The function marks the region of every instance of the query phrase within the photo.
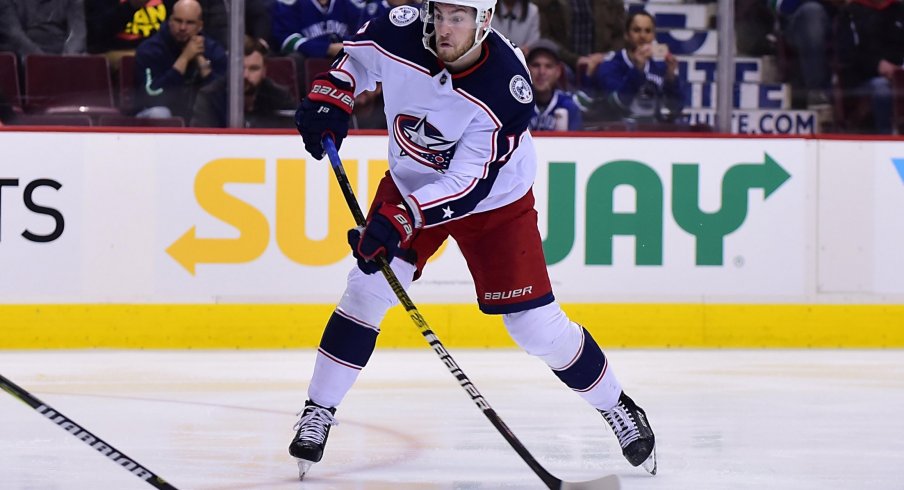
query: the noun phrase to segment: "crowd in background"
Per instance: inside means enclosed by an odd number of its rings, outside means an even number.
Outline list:
[[[132,97],[117,104],[117,111],[135,118],[176,120],[190,126],[226,127],[229,18],[229,0],[0,0],[0,51],[15,54],[21,87],[25,57],[43,54],[69,55],[104,54],[113,80],[131,80]],[[624,128],[624,123],[681,127],[687,92],[675,55],[655,43],[656,18],[645,10],[627,9],[623,0],[499,0],[491,25],[523,51],[534,84],[536,107],[532,128],[537,131]],[[904,62],[904,6],[900,0],[738,0],[735,7],[738,56],[770,56],[778,60],[779,77],[793,87],[792,109],[831,110],[838,130],[889,134],[897,131],[893,124],[896,84]],[[246,127],[291,127],[291,112],[306,89],[313,60],[329,61],[364,23],[401,4],[416,4],[418,0],[245,0],[244,89]],[[359,95],[353,121],[356,128],[385,128],[380,89]],[[0,122],[9,123],[28,111],[29,103],[15,105],[0,83]],[[294,77],[274,81],[266,72],[272,58],[293,59]]]
[[[899,0],[768,0],[765,4],[758,0],[740,0],[736,15],[738,50],[740,54],[777,56],[783,80],[793,85],[793,107],[808,109],[831,108],[834,119],[832,126],[840,132],[891,134],[900,132],[893,127],[893,108],[896,103],[895,90],[904,91],[902,68],[904,64],[904,4]]]

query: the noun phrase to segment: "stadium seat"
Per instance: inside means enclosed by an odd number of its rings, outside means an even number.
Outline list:
[[[108,60],[102,55],[30,55],[25,57],[25,110],[30,113],[99,115],[120,113],[114,106]]]
[[[97,125],[104,126],[133,127],[185,127],[185,122],[181,117],[159,118],[140,118],[132,116],[120,115],[104,115],[99,117]]]
[[[833,132],[857,133],[871,132],[873,124],[871,100],[865,95],[851,93],[843,88],[842,77],[840,70],[835,70],[832,85],[832,104]]]
[[[305,77],[304,84],[301,88],[306,94],[310,87],[314,77],[318,74],[329,70],[331,66],[332,60],[327,58],[306,58],[304,63],[305,73]]]
[[[92,119],[87,115],[74,115],[52,114],[20,114],[12,121],[12,125],[19,126],[92,126]]]
[[[6,103],[10,105],[15,112],[22,112],[21,95],[18,74],[17,60],[15,54],[8,52],[0,52],[0,93],[3,99],[0,103]]]
[[[898,69],[894,72],[892,81],[893,105],[893,129],[894,133],[899,135],[904,134],[904,69]]]
[[[118,79],[119,103],[120,110],[125,114],[131,114],[135,112],[135,97],[134,93],[135,87],[135,56],[131,55],[126,55],[121,57],[120,62],[120,67]]]
[[[265,60],[267,76],[278,84],[287,88],[296,103],[299,101],[299,90],[295,60],[290,57],[269,57]]]

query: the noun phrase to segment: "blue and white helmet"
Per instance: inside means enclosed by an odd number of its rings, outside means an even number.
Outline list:
[[[491,29],[490,25],[495,10],[496,0],[424,0],[421,10],[421,18],[423,22],[423,43],[425,48],[435,55],[438,55],[431,45],[431,39],[435,34],[435,30],[433,22],[434,8],[434,3],[440,3],[470,7],[476,9],[475,25],[476,29],[474,42],[470,49],[465,52],[462,56],[463,57],[479,46],[488,35]]]

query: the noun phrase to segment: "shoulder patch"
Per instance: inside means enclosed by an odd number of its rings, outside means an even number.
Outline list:
[[[420,14],[418,9],[409,5],[402,5],[404,6],[399,6],[392,9],[389,14],[390,21],[396,26],[401,27],[409,25],[417,19]]]
[[[511,92],[515,99],[524,104],[531,103],[533,100],[532,87],[522,75],[515,75],[511,80],[509,86]]]

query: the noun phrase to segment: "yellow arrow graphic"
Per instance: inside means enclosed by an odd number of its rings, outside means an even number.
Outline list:
[[[225,158],[211,161],[198,172],[195,181],[195,196],[200,206],[212,216],[236,228],[240,235],[236,238],[196,238],[196,226],[193,226],[165,250],[170,255],[191,274],[195,276],[196,264],[201,263],[242,263],[254,260],[264,253],[269,242],[270,232],[267,217],[253,206],[227,193],[224,188],[226,184],[243,183],[261,184],[265,182],[265,159],[247,159]]]

